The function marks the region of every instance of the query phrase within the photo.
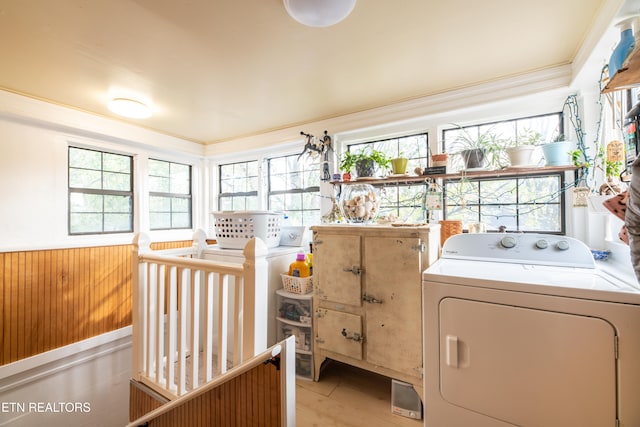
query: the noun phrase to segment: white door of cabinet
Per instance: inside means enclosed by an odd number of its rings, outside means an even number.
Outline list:
[[[596,427],[616,425],[616,363],[614,347],[615,332],[611,324],[602,319],[591,317],[454,298],[444,298],[440,304],[440,387],[443,398],[453,404],[516,425],[532,427],[589,426]]]
[[[314,244],[315,258],[322,261],[314,264],[314,286],[316,286],[316,294],[321,300],[355,306],[362,306],[361,281],[362,273],[360,241],[360,236],[350,235],[324,234]]]
[[[420,376],[422,372],[422,329],[420,319],[422,310],[420,257],[421,239],[408,237],[366,237],[364,241],[364,260],[366,284],[362,303],[366,306],[366,358],[368,362],[414,376]]]

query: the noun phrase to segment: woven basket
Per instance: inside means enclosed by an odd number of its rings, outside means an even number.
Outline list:
[[[306,294],[312,292],[313,289],[312,276],[302,278],[298,277],[281,274],[284,289],[288,292],[299,294]]]
[[[439,223],[441,225],[440,236],[440,241],[442,247],[445,242],[449,237],[453,235],[462,233],[462,220],[440,220]]]

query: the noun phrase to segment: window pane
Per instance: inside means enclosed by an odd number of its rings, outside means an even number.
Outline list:
[[[127,214],[131,212],[132,201],[130,196],[118,196],[104,195],[104,212],[123,213],[127,213]]]
[[[127,174],[117,173],[103,172],[103,178],[104,180],[103,189],[107,190],[126,191],[131,190],[131,175]]]
[[[167,212],[162,213],[160,212],[150,212],[149,219],[150,217],[150,229],[171,229],[171,214]]]
[[[73,168],[79,168],[88,169],[101,170],[102,166],[102,152],[90,150],[71,147],[69,149],[69,166]]]
[[[155,192],[170,193],[170,181],[168,177],[158,176],[153,176],[149,175],[149,192]]]
[[[111,172],[118,172],[126,174],[131,174],[131,156],[126,156],[107,153],[103,153],[103,159],[104,165],[103,170]]]
[[[174,213],[172,216],[172,228],[190,228],[191,226],[191,217],[190,213]]]
[[[102,225],[102,214],[90,213],[70,213],[70,233],[74,234],[87,233],[99,233],[103,232]]]
[[[104,215],[104,232],[119,232],[130,231],[132,228],[131,220],[131,216],[127,214],[114,214],[108,213]]]
[[[69,169],[69,187],[74,188],[97,189],[102,189],[102,175],[101,171],[97,170],[75,169]]]
[[[171,202],[170,204],[171,199],[167,197],[154,196],[150,196],[149,200],[150,206],[150,211],[155,213],[160,212],[171,212]]]
[[[70,212],[77,213],[82,212],[101,213],[103,210],[103,196],[101,195],[81,193],[74,193],[76,192],[70,194]]]

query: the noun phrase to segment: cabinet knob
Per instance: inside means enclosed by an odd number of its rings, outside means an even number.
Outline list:
[[[354,266],[350,267],[344,267],[343,270],[345,272],[350,272],[356,275],[360,275],[362,271],[360,267],[358,266]]]

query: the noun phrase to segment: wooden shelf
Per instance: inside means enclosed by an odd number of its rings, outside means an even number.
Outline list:
[[[625,61],[622,66],[610,80],[602,91],[602,93],[606,93],[618,90],[627,89],[640,85],[640,46],[636,47]]]
[[[406,184],[426,182],[433,179],[457,179],[466,178],[471,179],[484,178],[510,177],[538,175],[576,170],[576,166],[571,165],[567,166],[558,166],[522,168],[506,168],[498,170],[484,170],[463,172],[459,172],[448,174],[420,175],[409,175],[401,177],[391,177],[376,179],[372,179],[349,181],[345,182],[341,181],[331,181],[331,184],[346,184],[344,185],[358,184],[385,185],[399,183]]]

